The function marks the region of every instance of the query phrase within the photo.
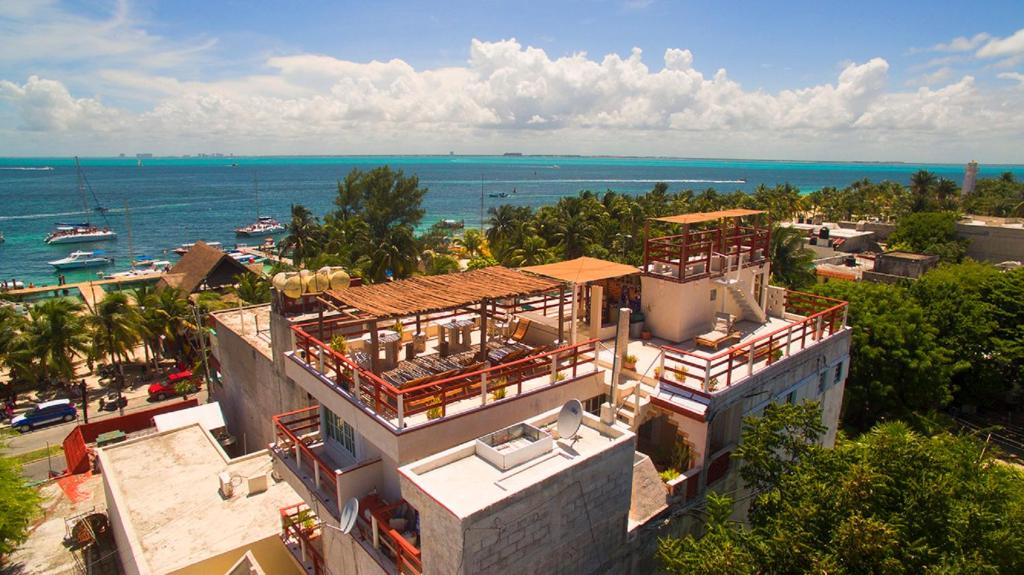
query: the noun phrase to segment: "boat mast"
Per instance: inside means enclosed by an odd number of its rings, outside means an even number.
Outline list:
[[[89,211],[85,191],[83,177],[78,156],[74,158],[76,169],[77,187],[82,205],[82,211],[86,214],[87,218],[86,224],[88,224],[88,217]]]
[[[130,265],[133,271],[135,268],[135,261],[133,249],[132,234],[132,229],[128,202],[126,199],[125,204],[125,216],[128,238],[128,250]]]
[[[481,172],[480,181],[480,232],[483,233],[484,231],[484,192],[483,179],[483,175]]]

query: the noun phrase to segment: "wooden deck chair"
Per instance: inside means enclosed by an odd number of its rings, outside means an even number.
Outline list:
[[[529,329],[531,322],[527,319],[520,318],[517,324],[515,332],[510,336],[509,340],[519,342],[523,340]]]

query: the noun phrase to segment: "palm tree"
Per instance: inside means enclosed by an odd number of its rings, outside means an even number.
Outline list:
[[[247,304],[251,305],[270,302],[271,298],[270,287],[269,281],[263,276],[251,273],[244,273],[235,277],[236,285],[230,289],[238,298]]]
[[[159,297],[156,291],[151,285],[144,284],[130,291],[139,313],[140,328],[145,356],[145,363],[149,365],[151,356],[155,367],[157,362],[160,337],[165,331],[166,318],[158,304]]]
[[[3,305],[0,309],[0,367],[7,369],[10,379],[16,381],[31,378],[34,356],[31,352],[25,332],[27,321],[25,317],[15,311],[13,307]]]
[[[368,256],[362,262],[369,278],[376,282],[387,280],[390,271],[391,278],[403,278],[412,275],[416,270],[419,255],[415,238],[409,226],[397,226],[388,230],[382,242],[372,245]]]
[[[555,224],[553,238],[561,245],[564,259],[572,259],[582,256],[594,241],[597,230],[583,202],[578,198],[566,198],[560,201],[559,219]]]
[[[484,236],[479,230],[470,228],[464,231],[462,236],[454,240],[455,244],[461,247],[465,255],[469,258],[477,257],[483,255],[486,241]]]
[[[941,209],[948,209],[955,208],[958,198],[959,188],[955,182],[946,178],[939,178],[935,186],[935,195]]]
[[[160,354],[165,355],[167,351],[162,342],[168,342],[180,351],[182,339],[189,329],[194,327],[192,323],[193,319],[189,304],[182,291],[176,288],[166,287],[157,292],[157,296],[154,303],[161,322],[160,337],[161,344]],[[202,292],[198,298],[202,299],[203,294],[216,292]]]
[[[815,274],[813,265],[814,253],[803,245],[803,233],[796,228],[779,226],[775,226],[771,232],[770,251],[770,257],[772,277],[777,282],[790,289],[796,289],[808,286],[815,282]]]
[[[118,365],[119,371],[123,372],[123,365],[133,348],[142,340],[144,327],[139,308],[133,305],[125,292],[111,292],[106,294],[96,307],[95,312],[86,319],[94,330],[94,335],[92,352],[95,359],[105,354],[109,356],[112,364]]]
[[[54,379],[65,384],[75,377],[75,357],[88,358],[93,337],[82,313],[84,305],[76,300],[65,298],[58,298],[45,301],[36,305],[31,309],[29,322],[25,327],[26,346],[36,358],[40,378],[48,382]]]
[[[912,175],[910,181],[910,186],[913,199],[912,211],[924,211],[928,209],[931,198],[931,193],[937,182],[937,179],[934,173],[924,170],[919,170]]]
[[[289,225],[289,234],[281,244],[280,249],[282,254],[287,250],[291,251],[292,260],[298,267],[307,259],[320,251],[322,230],[318,220],[306,207],[300,204],[291,204],[291,221]]]
[[[519,247],[512,251],[509,260],[510,265],[517,267],[538,265],[549,263],[553,258],[551,251],[542,237],[535,235],[524,237]]]

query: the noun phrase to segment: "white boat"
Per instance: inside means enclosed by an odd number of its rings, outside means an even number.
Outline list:
[[[117,234],[109,228],[109,223],[101,227],[87,222],[72,224],[58,223],[55,230],[46,236],[45,240],[46,244],[56,244],[96,242],[116,239]],[[82,212],[87,213],[94,212],[99,213],[106,223],[106,213],[108,209],[100,205],[96,196],[89,185],[81,168],[78,157],[74,157],[77,172],[78,190],[82,205]],[[94,207],[90,210],[86,196],[86,188],[88,188],[94,202]]]
[[[46,244],[59,244],[93,242],[104,241],[116,239],[117,233],[107,228],[102,228],[86,223],[80,224],[57,224],[56,229],[45,237]]]
[[[108,275],[104,273],[104,277],[112,277],[117,278],[143,276],[148,275],[166,272],[172,265],[171,261],[163,260],[152,260],[144,264],[137,264],[131,269],[126,271],[113,273]]]
[[[265,236],[280,233],[285,231],[285,226],[272,217],[266,216],[260,216],[257,221],[250,225],[238,228],[235,231],[236,234],[242,236]]]
[[[254,223],[241,227],[235,229],[236,235],[252,237],[255,236],[266,236],[280,233],[285,231],[286,227],[275,219],[269,216],[259,216],[259,201],[258,182],[254,175],[255,200],[255,204],[257,219]]]
[[[21,289],[25,287],[25,283],[19,280],[13,279],[11,280],[0,280],[0,290]]]
[[[182,244],[177,248],[173,250],[175,254],[183,255],[189,251],[196,244],[193,242],[191,243],[186,243]],[[208,246],[215,248],[220,249],[221,246],[221,242],[203,242]]]
[[[74,251],[67,257],[47,262],[59,270],[104,266],[113,263],[113,258],[107,257],[103,251]]]
[[[227,253],[229,256],[241,263],[248,265],[256,263],[262,263],[267,258],[247,253],[236,251]]]

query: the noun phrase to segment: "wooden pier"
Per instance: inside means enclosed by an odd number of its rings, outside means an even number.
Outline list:
[[[129,277],[109,278],[83,282],[68,283],[63,285],[53,285],[39,286],[10,290],[1,292],[6,298],[18,301],[35,297],[57,297],[65,295],[79,295],[91,309],[105,296],[107,287],[113,287],[116,291],[126,284],[147,283],[154,283],[164,274],[160,273],[153,273]]]

